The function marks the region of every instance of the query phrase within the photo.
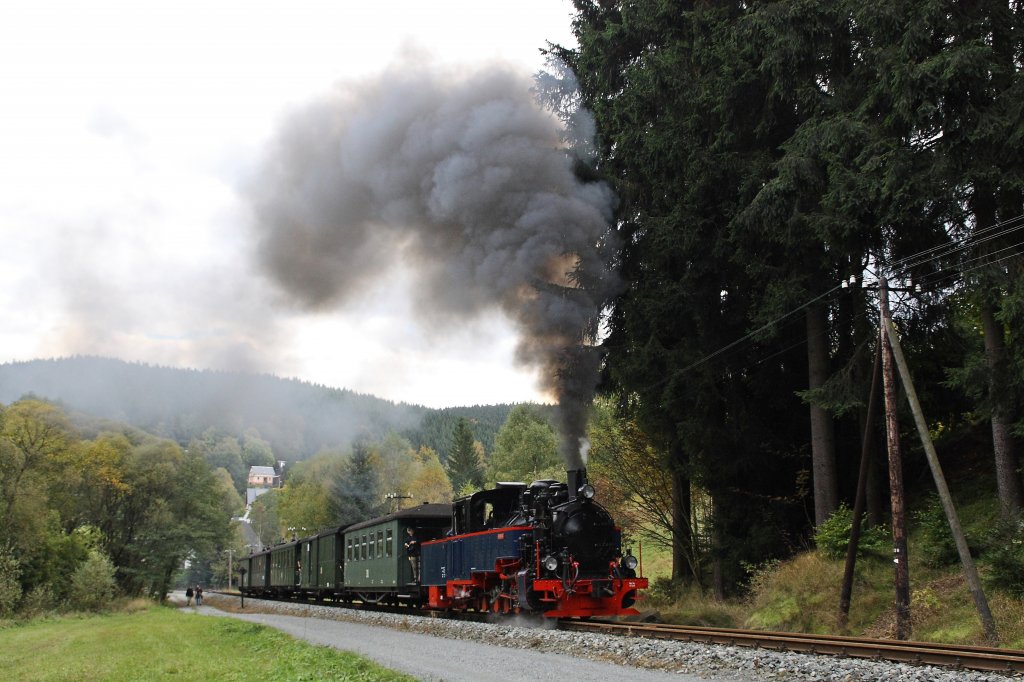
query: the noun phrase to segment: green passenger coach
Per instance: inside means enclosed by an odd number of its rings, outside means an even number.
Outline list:
[[[419,599],[419,589],[413,582],[412,568],[405,546],[407,539],[407,528],[412,528],[418,543],[444,536],[451,524],[451,504],[424,504],[346,528],[343,535],[344,581],[345,589],[362,601],[370,603],[414,601]]]
[[[336,593],[340,591],[343,585],[343,575],[344,568],[342,552],[342,541],[341,528],[321,533],[316,540],[318,545],[317,564],[318,573],[316,580],[321,593]]]
[[[341,527],[323,531],[317,535],[301,539],[299,543],[299,554],[298,558],[300,579],[299,586],[304,594],[322,599],[336,597],[342,587],[343,567],[341,556]]]
[[[278,588],[292,588],[299,584],[301,565],[299,559],[299,551],[300,543],[296,540],[271,548],[270,585],[271,589]]]

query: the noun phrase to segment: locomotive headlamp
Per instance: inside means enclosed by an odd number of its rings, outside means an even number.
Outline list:
[[[552,555],[547,555],[542,561],[542,565],[545,570],[550,571],[555,571],[558,567],[558,558]]]
[[[638,559],[630,554],[622,557],[622,565],[629,570],[633,570],[637,567],[638,563]]]
[[[585,499],[592,499],[595,495],[595,491],[594,487],[589,484],[585,484],[579,488],[578,493],[579,496]]]

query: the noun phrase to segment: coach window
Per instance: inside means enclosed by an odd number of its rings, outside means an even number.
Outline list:
[[[377,557],[384,557],[384,548],[383,531],[377,531]]]
[[[361,538],[361,557],[364,561],[368,556],[367,547],[367,535],[362,535]]]
[[[351,538],[346,538],[346,557],[349,561],[353,560],[352,546],[352,542]]]
[[[386,537],[385,552],[387,557],[392,557],[393,548],[393,538],[391,529],[386,529]]]

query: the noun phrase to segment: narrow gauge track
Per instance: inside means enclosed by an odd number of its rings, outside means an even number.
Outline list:
[[[1024,650],[942,644],[936,643],[873,639],[811,634],[688,626],[654,623],[633,623],[593,620],[560,620],[557,627],[562,630],[644,638],[705,643],[763,649],[937,666],[947,668],[1006,673],[1024,673]],[[253,599],[298,604],[322,605],[355,610],[407,614],[433,618],[453,619],[480,622],[493,622],[494,616],[488,613],[442,611],[356,602],[350,603],[293,599],[271,599],[262,597]],[[211,590],[210,592],[230,597],[239,597],[238,593]],[[537,617],[537,623],[543,622],[543,618]]]
[[[856,638],[836,636],[644,623],[626,623],[592,620],[588,621],[561,621],[558,626],[564,630],[658,639],[740,646],[780,651],[801,652],[917,664],[926,664],[948,668],[1007,673],[1024,673],[1024,650],[952,645],[934,643]]]

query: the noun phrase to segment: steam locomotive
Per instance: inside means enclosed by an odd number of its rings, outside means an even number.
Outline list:
[[[648,579],[637,576],[637,558],[621,550],[621,533],[608,512],[594,500],[594,488],[588,483],[585,470],[568,471],[568,484],[544,479],[530,483],[499,483],[496,487],[456,499],[452,505],[426,504],[349,526],[343,526],[257,552],[244,559],[241,589],[245,596],[372,604],[403,605],[434,610],[491,612],[496,614],[535,613],[550,618],[634,615],[638,590],[647,589]],[[416,562],[410,561],[407,538],[414,538],[420,549],[418,576]]]

